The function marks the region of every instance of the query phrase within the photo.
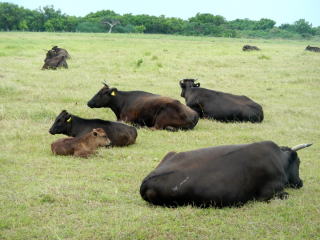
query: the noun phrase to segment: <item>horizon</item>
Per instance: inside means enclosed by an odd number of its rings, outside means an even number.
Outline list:
[[[235,0],[227,0],[222,3],[208,0],[200,0],[197,2],[189,3],[179,0],[175,1],[165,0],[161,2],[151,3],[146,0],[140,0],[133,2],[125,0],[120,0],[108,3],[102,0],[93,0],[89,2],[83,2],[77,3],[76,8],[73,1],[53,0],[30,0],[26,2],[25,0],[10,0],[6,1],[0,1],[11,3],[32,10],[47,6],[53,6],[55,10],[59,10],[64,14],[71,16],[83,17],[89,14],[104,10],[110,10],[121,15],[128,14],[139,15],[144,14],[154,16],[159,16],[163,15],[167,18],[173,17],[185,20],[195,16],[197,13],[217,15],[224,17],[228,22],[237,19],[247,19],[257,21],[263,18],[271,19],[276,22],[276,26],[283,24],[292,24],[300,19],[303,19],[308,22],[314,27],[320,27],[320,14],[317,13],[320,8],[320,1],[312,0],[301,1],[297,0],[290,1],[286,0],[280,2],[275,0],[263,1],[259,1],[259,7],[255,0],[245,0],[240,2]],[[185,7],[181,12],[181,6]]]

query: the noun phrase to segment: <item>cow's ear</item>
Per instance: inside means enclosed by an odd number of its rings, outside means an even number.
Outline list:
[[[196,83],[195,85],[194,83],[194,87],[200,87],[200,83]]]
[[[93,136],[97,136],[98,134],[96,130],[97,129],[93,129]]]
[[[113,88],[110,93],[111,96],[116,96],[118,92],[119,91],[115,88]]]
[[[70,114],[66,121],[67,123],[71,123],[72,119],[71,115]]]

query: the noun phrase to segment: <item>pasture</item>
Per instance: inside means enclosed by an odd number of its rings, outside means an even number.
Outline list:
[[[320,115],[319,111],[320,89],[320,54],[303,51],[307,45],[320,46],[320,42],[273,40],[259,40],[148,35],[56,33],[1,33],[0,38],[0,239],[232,239],[320,239]],[[298,152],[301,160],[300,175],[305,184],[300,190],[288,189],[289,196],[287,200],[274,199],[269,202],[251,202],[240,208],[202,209],[189,206],[176,208],[155,207],[142,200],[139,193],[140,182],[154,168],[168,151],[184,151],[211,146],[255,142],[253,141],[272,140],[278,144],[291,147],[301,143],[315,143],[312,147]],[[64,135],[50,135],[48,131],[55,118],[63,109],[84,118],[98,118],[115,121],[115,116],[110,109],[89,109],[85,103],[102,87],[102,81],[121,90],[142,90],[175,98],[184,103],[184,99],[180,97],[179,79],[196,77],[203,87],[247,96],[263,106],[265,118],[261,124],[241,123],[224,123],[201,119],[194,130],[174,132],[139,129],[136,144],[120,148],[100,149],[96,155],[87,159],[71,157],[53,156],[50,149],[50,143]],[[45,57],[45,50],[55,45],[67,49],[72,57],[68,62],[69,69],[40,71]],[[244,44],[256,45],[263,50],[258,52],[241,52]]]

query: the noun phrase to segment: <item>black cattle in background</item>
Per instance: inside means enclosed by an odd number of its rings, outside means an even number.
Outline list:
[[[150,93],[141,91],[120,91],[116,88],[110,88],[106,83],[105,86],[96,93],[94,97],[87,103],[90,108],[99,108],[103,107],[110,108],[115,114],[118,120],[128,122],[140,126],[146,126],[155,129],[163,129],[173,131],[180,129],[185,130],[193,129],[197,123],[199,118],[198,114],[195,111],[176,100],[168,97],[165,97]]]
[[[47,69],[54,69],[54,70],[61,67],[66,68],[68,68],[68,63],[67,65],[66,59],[70,58],[70,56],[66,49],[60,48],[57,47],[59,46],[54,46],[51,50],[47,51],[46,57],[44,61],[44,66],[43,64],[42,70]]]
[[[55,46],[50,49],[54,51],[56,55],[61,55],[66,57],[66,59],[72,58],[71,57],[66,49],[60,48],[57,46]]]
[[[105,131],[109,138],[112,146],[126,146],[135,143],[137,136],[137,131],[135,127],[129,126],[120,122],[106,121],[99,119],[85,119],[69,113],[64,109],[56,118],[52,126],[49,131],[50,134],[63,134],[74,137],[79,137],[91,131],[95,128],[101,128]]]
[[[249,45],[244,45],[242,49],[244,51],[259,51],[260,49],[258,47]]]
[[[320,48],[318,47],[313,47],[309,45],[305,48],[305,50],[315,52],[320,52]]]
[[[274,197],[285,198],[289,195],[283,189],[287,187],[296,188],[301,188],[303,183],[299,176],[299,167],[300,161],[296,151],[312,144],[303,144],[293,148],[285,147],[280,147],[272,141],[265,141],[249,144],[219,146],[178,153],[174,152],[170,152],[164,157],[160,163],[142,182],[140,189],[140,194],[144,200],[156,205],[171,206],[177,206],[189,204],[202,207],[214,206],[212,207],[240,206],[250,200],[267,201]]]
[[[182,90],[181,97],[185,98],[186,104],[188,106],[194,110],[199,114],[200,118],[211,118],[220,121],[229,122],[233,122],[237,121],[242,122],[248,121],[254,123],[262,121],[264,117],[263,110],[261,106],[249,98],[245,96],[240,96],[222,92],[212,90],[204,88],[200,88],[200,83],[195,83],[195,79],[184,79],[180,81],[180,86]]]

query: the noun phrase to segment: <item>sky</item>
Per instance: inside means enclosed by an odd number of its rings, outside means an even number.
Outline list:
[[[242,19],[247,18],[251,20],[259,20],[262,18],[268,18],[276,21],[277,26],[286,23],[292,24],[299,19],[304,19],[310,23],[315,27],[320,26],[320,0],[218,0],[194,0],[190,1],[186,0],[114,0],[76,0],[78,1],[69,0],[0,0],[0,2],[9,2],[32,10],[49,5],[53,5],[56,10],[60,9],[62,13],[73,16],[84,16],[91,12],[96,12],[100,10],[112,10],[119,14],[131,13],[134,15],[141,14],[145,14],[157,16],[164,15],[167,17],[175,17],[187,20],[189,18],[194,16],[198,13],[208,13],[225,17],[228,21],[236,19]]]

